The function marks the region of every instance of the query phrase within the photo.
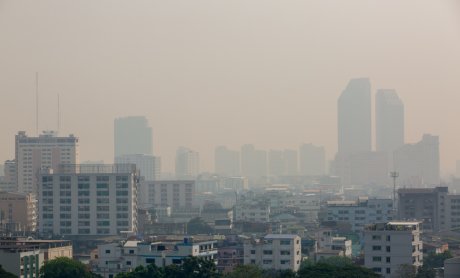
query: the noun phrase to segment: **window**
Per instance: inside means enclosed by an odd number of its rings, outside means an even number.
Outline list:
[[[282,260],[279,262],[283,265],[286,264],[290,264],[290,261],[288,260]]]
[[[131,261],[127,261],[126,264],[127,265],[131,265]]]
[[[281,252],[280,250],[280,255],[290,255],[290,251],[288,251],[282,250]]]
[[[391,247],[390,246],[386,246],[386,252],[391,252]]]
[[[391,236],[389,235],[386,236],[386,241],[391,241]]]
[[[145,262],[147,263],[145,264],[155,264],[155,258],[146,258]]]
[[[373,235],[372,238],[372,240],[381,240],[381,236],[379,235]]]
[[[251,254],[256,254],[256,251],[255,250],[251,250]]]
[[[386,257],[386,263],[391,263],[391,257]]]
[[[372,258],[372,261],[375,262],[381,262],[382,261],[382,257],[378,256],[376,256]]]
[[[182,260],[180,259],[173,259],[172,262],[174,264],[181,264],[182,262]]]
[[[375,273],[376,272],[380,273],[382,270],[380,267],[376,267],[372,269]]]
[[[134,250],[129,250],[129,254],[134,254]]]
[[[107,254],[110,254],[112,252],[109,250],[105,250],[106,255]]]
[[[391,268],[386,268],[386,272],[387,274],[391,274]]]
[[[257,262],[255,260],[251,260],[251,264],[255,264]]]
[[[272,260],[263,260],[263,264],[272,264]]]
[[[280,245],[290,245],[291,241],[289,240],[281,240],[280,243]]]
[[[382,249],[381,246],[372,246],[372,250],[375,251],[380,251]]]
[[[272,255],[272,250],[264,250],[263,253],[265,255]]]

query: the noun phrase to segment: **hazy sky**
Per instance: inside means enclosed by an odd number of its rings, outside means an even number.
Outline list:
[[[222,144],[238,150],[243,143],[254,143],[259,149],[296,148],[302,142],[326,146],[328,158],[332,158],[337,149],[336,100],[351,77],[370,77],[374,91],[380,88],[395,88],[406,106],[406,142],[420,141],[423,132],[440,135],[442,171],[452,171],[460,154],[460,1],[450,0],[180,0],[122,0],[42,0],[38,1],[0,0],[0,161],[14,158],[14,135],[21,129],[35,136],[35,71],[40,75],[40,129],[56,129],[57,93],[61,98],[62,134],[73,133],[80,137],[81,159],[113,161],[113,119],[119,116],[146,115],[154,131],[154,150],[162,157],[164,170],[172,170],[176,148],[182,144],[200,152],[202,170],[212,170],[214,146]]]

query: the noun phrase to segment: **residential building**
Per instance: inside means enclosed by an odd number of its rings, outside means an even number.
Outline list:
[[[6,160],[4,164],[4,176],[3,183],[8,184],[9,188],[13,188],[15,189],[11,191],[16,191],[18,190],[17,185],[17,181],[18,177],[17,172],[17,164],[15,160]]]
[[[267,166],[267,155],[266,151],[260,150],[255,149],[254,145],[247,144],[247,145],[242,146],[241,151],[241,174],[246,177],[251,178],[255,178],[266,177],[268,173]]]
[[[50,168],[57,169],[58,165],[63,164],[75,164],[79,163],[79,147],[78,143],[79,139],[72,134],[67,137],[58,137],[56,133],[52,131],[47,131],[37,137],[28,137],[24,131],[20,131],[15,137],[15,159],[17,167],[17,175],[18,191],[22,193],[37,193],[38,175],[41,168]]]
[[[73,250],[71,241],[57,240],[33,240],[13,238],[2,238],[0,241],[0,261],[4,269],[20,278],[26,278],[39,277],[39,271],[46,261],[61,257],[73,258]]]
[[[199,173],[199,153],[188,148],[181,147],[176,150],[175,170],[176,178],[183,179],[190,179],[195,178]]]
[[[151,181],[159,179],[161,172],[161,161],[160,157],[156,157],[152,155],[138,154],[128,154],[115,157],[115,164],[135,164],[140,173],[141,178],[142,176],[146,181]]]
[[[160,180],[156,181],[145,181],[145,185],[143,185],[144,191],[143,193],[146,198],[146,204],[151,207],[171,207],[173,213],[182,209],[189,210],[193,207],[194,198],[195,192],[195,181],[191,180],[169,180],[167,181]]]
[[[184,237],[182,241],[167,241],[155,240],[151,242],[147,241],[128,241],[120,243],[111,243],[98,246],[98,253],[97,258],[93,265],[93,272],[107,278],[114,278],[118,273],[131,271],[139,266],[146,266],[150,264],[154,264],[158,267],[163,267],[173,264],[180,265],[186,258],[191,256],[203,258],[209,260],[217,260],[217,256],[216,241],[212,240],[196,240],[192,237]]]
[[[137,202],[138,174],[134,164],[116,164],[114,165],[61,165],[56,169],[46,169],[41,172],[39,188],[39,235],[72,236],[101,236],[118,235],[123,232],[137,232]]]
[[[324,147],[320,146],[316,146],[310,143],[311,144],[302,144],[299,148],[300,175],[311,176],[320,176],[325,174],[325,163],[326,165],[325,151]]]
[[[244,243],[244,264],[251,264],[256,265],[264,269],[287,270],[297,271],[299,269],[301,260],[301,240],[299,236],[287,234],[269,234],[258,240],[249,240]]]
[[[116,158],[124,155],[143,154],[148,155],[153,155],[153,151],[152,128],[149,126],[148,121],[145,116],[130,116],[128,117],[115,118],[114,123],[114,154]]]
[[[0,192],[0,230],[8,233],[23,232],[33,232],[36,230],[37,220],[37,210],[35,197],[31,194],[11,192]]]
[[[317,262],[323,259],[326,259],[330,257],[335,256],[347,257],[351,258],[352,254],[352,241],[344,237],[335,236],[331,230],[320,230],[316,236],[316,242],[315,261]]]
[[[421,238],[421,230],[419,222],[404,222],[397,221],[393,222],[374,224],[367,226],[364,232],[364,265],[383,277],[398,277],[401,266],[406,265],[414,266],[415,269],[423,265],[423,244]]]
[[[293,176],[298,175],[299,172],[298,167],[298,152],[295,150],[284,149],[284,165],[285,169],[284,174],[288,176]]]
[[[439,137],[426,134],[424,134],[422,140],[414,144],[406,144],[399,148],[394,153],[394,171],[399,173],[398,183],[403,186],[408,187],[416,187],[437,186],[440,182],[440,167],[439,144]]]
[[[215,149],[214,166],[215,164],[215,173],[222,176],[228,177],[239,176],[240,174],[240,155],[238,151],[229,150],[226,146],[220,146]]]
[[[244,248],[241,246],[225,246],[227,247],[222,247],[218,249],[218,263],[217,267],[218,271],[225,274],[228,273],[233,272],[236,267],[244,264]]]
[[[326,214],[324,221],[328,221],[337,222],[349,225],[352,231],[362,231],[366,225],[374,223],[393,221],[394,217],[393,203],[392,199],[376,199],[364,197],[360,197],[355,201],[327,201]]]
[[[248,199],[250,200],[239,200],[234,207],[234,211],[233,215],[235,221],[240,222],[247,222],[245,221],[256,223],[266,223],[270,221],[270,205],[266,202],[262,200]]]

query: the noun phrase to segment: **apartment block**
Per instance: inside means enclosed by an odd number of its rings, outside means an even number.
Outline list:
[[[6,232],[33,232],[36,230],[37,220],[37,213],[36,200],[32,194],[9,192],[0,192],[0,229]]]
[[[249,240],[244,243],[244,264],[250,264],[257,265],[265,269],[269,269],[284,270],[288,269],[296,272],[299,269],[301,260],[301,240],[299,236],[286,234],[268,234],[264,238],[256,240]]]
[[[136,232],[137,226],[137,198],[138,176],[135,165],[127,164],[117,164],[113,165],[60,165],[56,171],[52,169],[43,170],[40,176],[39,193],[39,235],[86,236],[98,236],[117,235],[123,232]]]
[[[195,181],[191,180],[159,180],[157,181],[148,181],[142,182],[142,194],[145,194],[139,198],[143,200],[144,206],[157,207],[171,207],[172,212],[187,209],[191,209],[193,206],[195,191]]]
[[[397,221],[393,222],[374,224],[367,226],[364,232],[364,259],[365,267],[369,268],[386,278],[395,277],[400,277],[398,272],[402,265],[410,265],[417,268],[423,265],[423,244],[421,238],[420,222],[404,222]]]

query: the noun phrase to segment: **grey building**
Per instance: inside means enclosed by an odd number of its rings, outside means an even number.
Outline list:
[[[140,154],[153,155],[153,149],[152,130],[148,123],[147,119],[143,116],[132,116],[119,118],[114,120],[114,151],[115,157],[125,155]]]

